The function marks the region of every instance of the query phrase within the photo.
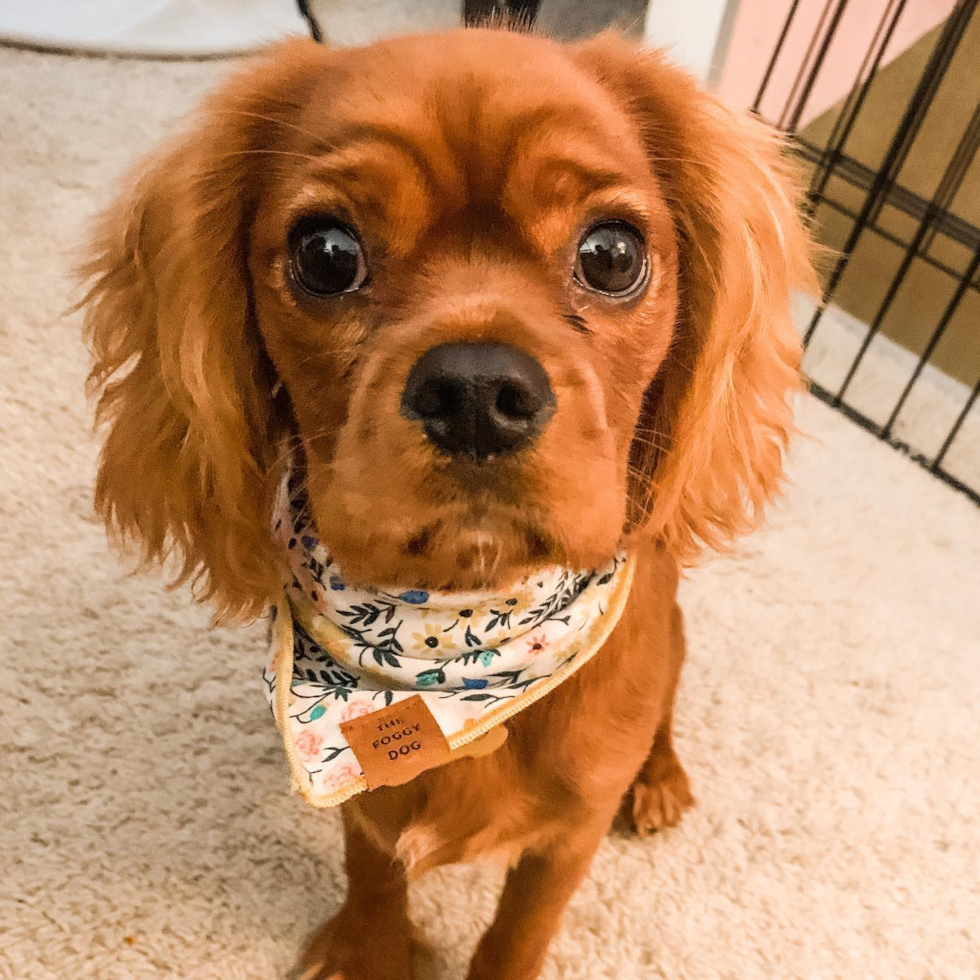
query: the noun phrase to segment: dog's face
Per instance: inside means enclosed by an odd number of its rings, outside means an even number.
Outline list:
[[[276,142],[275,174],[261,183],[247,252],[259,334],[288,397],[306,464],[311,504],[320,533],[347,574],[363,581],[471,589],[509,581],[530,568],[557,562],[585,568],[612,556],[626,528],[629,455],[645,392],[670,346],[676,305],[676,243],[670,214],[631,119],[598,84],[582,74],[558,47],[513,34],[470,32],[334,54],[337,71],[322,71]]]
[[[466,31],[386,42],[336,53],[295,42],[228,86],[208,107],[210,124],[184,140],[139,186],[134,199],[112,214],[101,239],[90,313],[98,385],[119,371],[101,405],[112,421],[97,497],[109,521],[140,536],[152,556],[175,544],[227,608],[255,610],[272,590],[267,533],[271,498],[287,457],[303,470],[318,531],[348,575],[363,582],[464,589],[499,586],[542,564],[595,565],[638,533],[657,534],[681,555],[693,540],[731,532],[774,489],[788,421],[785,396],[795,383],[796,345],[786,319],[789,285],[807,275],[806,249],[769,134],[729,117],[677,70],[611,39],[576,48],[504,31]]]

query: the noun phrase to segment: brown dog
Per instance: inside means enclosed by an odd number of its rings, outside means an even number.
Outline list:
[[[280,46],[209,99],[199,125],[156,158],[101,228],[87,309],[101,417],[110,424],[96,494],[109,527],[141,544],[147,561],[174,552],[223,620],[259,615],[281,588],[282,559],[269,534],[270,512],[285,457],[302,454],[316,526],[350,579],[446,589],[498,588],[545,564],[593,568],[624,547],[639,559],[627,611],[603,650],[560,688],[512,720],[505,747],[483,758],[463,759],[344,804],[350,890],[340,913],[315,937],[303,961],[304,977],[386,980],[411,976],[407,878],[438,864],[500,854],[513,864],[493,923],[477,948],[469,980],[530,980],[537,975],[561,914],[630,787],[633,819],[641,834],[674,824],[693,800],[671,743],[671,708],[685,644],[675,594],[679,568],[703,546],[719,546],[749,526],[778,487],[800,352],[788,314],[791,289],[811,279],[808,251],[777,140],[762,124],[732,115],[665,59],[611,37],[573,46],[500,30],[473,30],[388,41],[362,49],[331,51],[303,41]],[[519,381],[504,428],[458,425],[447,402],[436,426],[403,409],[408,376],[424,351],[476,340],[537,366],[552,394],[547,413],[526,405]]]

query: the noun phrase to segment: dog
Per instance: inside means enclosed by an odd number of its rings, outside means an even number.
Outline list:
[[[86,324],[94,361],[90,381],[106,431],[95,495],[98,510],[118,539],[139,544],[144,563],[176,557],[181,574],[224,623],[255,618],[282,594],[283,556],[268,528],[286,463],[299,459],[316,530],[350,581],[460,591],[501,589],[544,566],[593,569],[621,550],[634,557],[635,575],[624,613],[599,653],[558,688],[509,721],[503,747],[423,772],[405,785],[378,788],[342,805],[349,892],[339,912],[312,938],[297,971],[306,980],[376,980],[411,977],[413,940],[407,905],[409,879],[437,865],[494,856],[510,866],[495,918],[474,952],[468,980],[533,980],[563,912],[622,804],[640,835],[675,825],[694,800],[671,739],[672,706],[685,649],[676,591],[681,572],[704,548],[722,548],[754,525],[778,489],[800,375],[800,345],[789,315],[793,289],[813,285],[809,240],[798,210],[795,172],[773,130],[728,110],[663,55],[609,35],[569,45],[521,32],[488,28],[393,39],[342,51],[295,39],[275,47],[206,100],[196,125],[153,156],[101,222],[87,267]],[[408,390],[427,355],[435,386],[418,398]],[[480,358],[491,348],[497,367],[489,390]]]

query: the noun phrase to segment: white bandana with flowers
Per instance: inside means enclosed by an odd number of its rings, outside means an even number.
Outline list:
[[[554,688],[599,649],[619,619],[629,588],[633,564],[620,554],[601,570],[577,572],[555,567],[533,574],[502,594],[352,589],[315,533],[303,493],[291,487],[281,494],[274,532],[288,552],[292,578],[274,615],[270,663],[264,674],[267,696],[283,736],[296,787],[315,806],[333,806],[368,788],[361,768],[339,725],[420,694],[453,749],[480,736]]]

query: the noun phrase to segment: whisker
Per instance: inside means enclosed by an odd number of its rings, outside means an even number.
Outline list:
[[[639,433],[634,433],[633,442],[644,446],[648,446],[660,452],[668,450],[670,447],[668,436],[660,433],[641,432]]]
[[[288,128],[300,134],[315,140],[319,140],[320,136],[295,124],[274,116],[265,115],[254,111],[239,109],[225,109],[221,110],[215,110],[215,115],[235,115],[248,117],[268,122]]]
[[[676,163],[692,165],[700,167],[704,169],[709,169],[713,171],[717,171],[721,169],[718,164],[708,160],[683,157],[655,155],[651,158],[653,162]]]
[[[223,159],[233,157],[256,155],[272,155],[298,158],[315,162],[319,159],[317,156],[298,152],[281,150],[269,148],[267,149],[250,149],[235,151],[231,151],[216,155],[215,159]]]
[[[281,453],[274,459],[272,465],[273,469],[280,467],[289,460],[296,448],[302,448],[302,438],[298,435],[294,434],[287,437],[284,441],[287,444],[283,446]]]
[[[335,349],[326,349],[314,351],[301,359],[296,366],[297,370],[306,367],[312,363],[324,360],[332,356],[338,355],[342,356],[347,352],[339,347]]]

